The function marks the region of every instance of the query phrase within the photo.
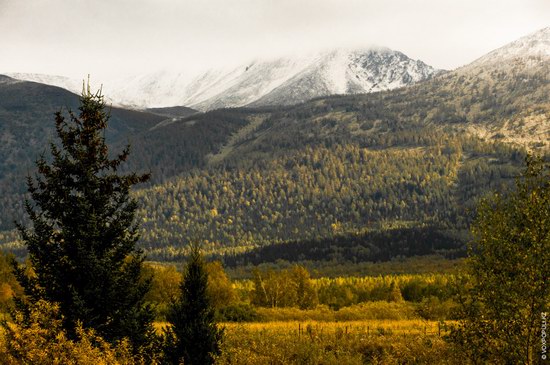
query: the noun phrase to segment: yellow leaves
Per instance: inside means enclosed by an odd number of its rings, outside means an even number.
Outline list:
[[[207,292],[211,300],[212,305],[217,308],[221,308],[230,304],[234,300],[236,295],[231,282],[224,271],[223,267],[219,261],[215,261],[207,263],[208,281],[208,287]]]
[[[45,301],[39,301],[36,305],[32,306],[28,326],[21,314],[16,315],[14,322],[8,324],[3,328],[4,336],[0,331],[0,355],[1,363],[8,365],[30,364],[53,365],[126,365],[145,362],[134,359],[129,343],[124,340],[113,346],[107,343],[92,330],[83,328],[79,325],[76,329],[77,339],[73,340],[69,339],[61,324],[61,318],[59,314],[58,306]]]
[[[158,266],[148,265],[147,267],[150,271],[152,275],[152,289],[147,293],[146,298],[147,301],[158,304],[164,304],[169,302],[179,294],[179,287],[182,279],[182,275],[176,269],[173,265],[163,266]]]
[[[0,284],[0,303],[9,301],[14,295],[14,292],[10,284],[4,282]]]
[[[214,208],[210,210],[210,216],[213,217],[213,218],[218,216],[218,210],[215,208]]]
[[[336,222],[331,224],[331,230],[335,233],[341,232],[342,230],[342,223],[337,221]]]

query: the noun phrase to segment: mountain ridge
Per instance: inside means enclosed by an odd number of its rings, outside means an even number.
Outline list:
[[[112,103],[125,107],[140,108],[179,106],[186,106],[203,111],[228,107],[279,105],[290,105],[305,101],[311,98],[339,94],[352,94],[372,92],[397,88],[427,79],[441,72],[421,61],[410,59],[403,53],[382,47],[371,47],[362,49],[341,48],[299,56],[252,61],[236,67],[213,69],[193,77],[180,72],[161,71],[117,80],[108,80],[104,82],[104,89]],[[82,83],[62,76],[52,76],[36,74],[12,73],[11,77],[58,86],[77,93],[82,89]]]
[[[473,61],[467,66],[472,67],[483,65],[488,65],[496,63],[500,63],[520,58],[526,59],[527,58],[542,58],[540,59],[550,58],[550,27],[546,27],[524,36],[514,41],[508,43],[503,46],[496,49]]]
[[[407,87],[367,94],[320,97],[292,106],[220,109],[186,116],[188,109],[160,111],[173,117],[127,134],[134,150],[124,171],[152,171],[154,182],[136,192],[143,226],[141,245],[153,259],[170,260],[183,253],[185,243],[198,232],[209,253],[237,255],[254,247],[285,243],[301,239],[330,244],[336,238],[399,227],[416,229],[429,226],[438,231],[449,230],[455,235],[468,226],[469,210],[479,198],[491,191],[503,191],[518,176],[527,148],[548,155],[550,144],[550,59],[527,55],[512,62],[474,63]],[[22,215],[21,196],[6,194],[1,201],[0,218],[9,223],[18,208]],[[4,110],[13,113],[26,104],[18,99],[10,104],[0,96],[0,121]],[[112,147],[116,152],[127,140],[120,137]],[[361,242],[353,252],[372,251]],[[6,96],[14,95],[6,87]],[[29,140],[25,135],[16,140]]]

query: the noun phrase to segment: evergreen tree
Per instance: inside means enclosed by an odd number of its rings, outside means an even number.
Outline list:
[[[473,227],[474,240],[469,265],[469,276],[472,280],[461,283],[461,287],[466,287],[466,295],[461,296],[463,321],[451,334],[451,339],[476,363],[525,364],[537,363],[540,359],[541,314],[549,311],[550,295],[550,203],[550,165],[537,158],[528,158],[525,173],[517,182],[515,191],[505,195],[498,194],[480,205],[477,219]]]
[[[214,318],[214,310],[207,292],[208,280],[206,265],[203,259],[198,246],[193,245],[189,259],[184,271],[184,276],[181,286],[181,295],[177,302],[172,305],[167,317],[168,321],[171,325],[167,330],[166,337],[166,358],[170,364],[179,364],[182,360],[185,365],[204,365],[213,364],[215,358],[220,352],[220,347],[223,334],[223,330],[218,328]]]
[[[26,210],[32,222],[32,228],[27,228],[19,224],[18,229],[27,247],[32,274],[23,267],[16,264],[16,274],[27,296],[19,303],[23,306],[43,300],[58,303],[64,326],[70,336],[75,336],[78,322],[84,327],[93,329],[111,343],[127,337],[137,350],[148,342],[153,332],[153,311],[144,304],[143,299],[151,284],[142,278],[141,272],[144,254],[135,247],[138,236],[138,226],[135,221],[136,201],[130,197],[130,187],[148,179],[148,175],[129,174],[123,175],[117,173],[119,166],[128,158],[129,145],[114,160],[109,157],[104,135],[109,117],[101,93],[92,94],[88,85],[81,98],[78,116],[69,110],[69,121],[59,111],[55,115],[56,131],[62,145],[51,144],[51,163],[42,155],[37,162],[38,172],[33,180],[30,176],[27,182],[29,192],[34,204],[26,200]]]

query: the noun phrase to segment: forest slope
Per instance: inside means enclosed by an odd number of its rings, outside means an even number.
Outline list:
[[[180,256],[189,240],[202,240],[210,254],[234,256],[274,244],[289,243],[311,247],[298,241],[334,243],[342,237],[392,231],[399,228],[446,232],[454,244],[448,250],[460,250],[464,240],[453,240],[469,225],[469,210],[480,197],[495,189],[501,190],[515,179],[527,149],[547,154],[550,144],[550,56],[539,52],[514,51],[518,44],[514,43],[467,66],[406,88],[372,94],[319,98],[291,107],[274,107],[254,109],[225,109],[184,117],[177,117],[131,133],[133,151],[127,169],[153,172],[153,184],[135,192],[142,206],[140,214],[143,225],[142,245],[153,259],[169,260]],[[519,43],[545,44],[549,32],[544,30]],[[438,249],[420,237],[415,244],[430,248],[422,253],[432,253]],[[3,217],[16,217],[22,212],[4,209]],[[370,243],[359,243],[354,250],[373,249]],[[118,150],[126,141],[120,139],[111,145]]]

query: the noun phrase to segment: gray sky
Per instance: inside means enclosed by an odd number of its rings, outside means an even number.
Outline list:
[[[103,76],[150,72],[165,68],[176,68],[183,71],[244,62],[257,57],[268,57],[324,48],[374,45],[387,46],[439,68],[451,69],[470,62],[491,50],[522,36],[550,25],[550,0],[0,0],[0,72],[33,72],[63,75],[82,78],[86,74]]]

